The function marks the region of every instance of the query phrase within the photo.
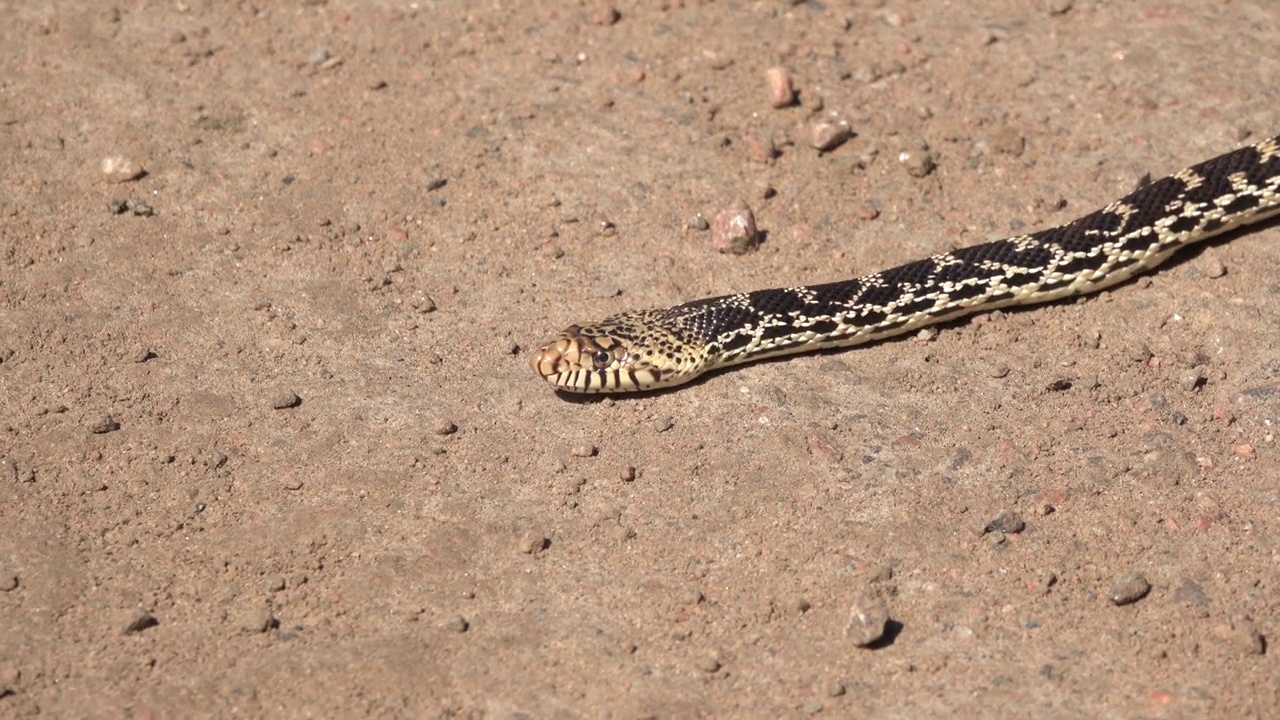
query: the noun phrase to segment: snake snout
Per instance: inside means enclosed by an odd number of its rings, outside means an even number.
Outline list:
[[[530,356],[530,365],[534,371],[546,379],[551,380],[566,369],[565,349],[567,349],[563,340],[557,340],[542,346]]]

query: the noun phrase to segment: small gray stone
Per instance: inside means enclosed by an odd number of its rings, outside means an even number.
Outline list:
[[[120,428],[120,424],[108,415],[104,414],[95,417],[90,420],[88,424],[88,429],[95,434],[103,434],[115,431]]]
[[[280,410],[294,408],[301,404],[301,399],[294,391],[284,390],[277,392],[271,396],[269,401],[272,408]]]
[[[1236,617],[1231,620],[1230,624],[1219,629],[1219,634],[1233,646],[1246,654],[1253,655],[1263,655],[1266,650],[1266,641],[1251,619],[1246,617]]]
[[[535,555],[539,553],[548,546],[548,539],[544,533],[536,530],[529,530],[522,535],[518,544],[519,551],[525,554]]]
[[[151,217],[155,215],[155,210],[146,200],[139,198],[127,200],[127,208],[134,216],[141,217]]]
[[[920,140],[916,140],[900,150],[898,154],[899,161],[911,177],[922,178],[932,173],[936,166],[934,154],[930,149],[927,144]]]
[[[985,526],[984,531],[988,533],[993,532],[1012,534],[1018,533],[1025,529],[1025,523],[1020,513],[1015,510],[1007,510],[1001,512]]]
[[[8,481],[17,482],[20,476],[19,469],[15,461],[7,457],[0,457],[0,481]]]
[[[148,612],[140,612],[127,624],[124,630],[124,634],[135,634],[156,626],[159,624],[158,619]]]
[[[853,134],[852,129],[846,121],[824,122],[816,123],[812,128],[811,143],[814,148],[823,152],[833,150],[850,139]]]
[[[1108,598],[1113,604],[1120,606],[1133,603],[1145,597],[1151,589],[1151,585],[1142,573],[1134,572],[1120,577],[1112,584],[1108,592]]]
[[[279,626],[279,623],[269,607],[254,607],[246,610],[241,614],[238,624],[241,631],[247,633],[259,633],[266,632]]]
[[[421,314],[428,314],[436,311],[437,306],[433,298],[429,295],[423,292],[419,291],[410,299],[410,306],[417,312]]]
[[[866,647],[874,644],[884,636],[889,617],[887,608],[881,600],[867,593],[860,593],[852,604],[849,619],[844,629],[844,635],[859,647]]]
[[[1174,592],[1173,597],[1174,602],[1186,607],[1205,611],[1203,616],[1207,616],[1207,610],[1210,606],[1210,600],[1200,585],[1189,578],[1185,578]]]
[[[469,629],[469,623],[462,615],[453,615],[446,619],[443,625],[444,628],[453,632],[464,633]]]
[[[596,4],[590,14],[592,23],[599,26],[608,26],[617,23],[621,18],[621,14],[611,3],[605,2],[601,2]]]

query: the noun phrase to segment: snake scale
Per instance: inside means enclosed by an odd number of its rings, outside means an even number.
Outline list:
[[[1009,306],[1039,303],[1100,291],[1156,267],[1181,248],[1243,225],[1280,214],[1280,137],[1273,137],[1219,156],[1150,183],[1099,210],[1059,226],[942,253],[862,277],[824,284],[769,289],[698,300],[668,308],[623,312],[596,323],[571,326],[535,352],[530,362],[534,370],[559,390],[578,393],[616,393],[673,387],[713,370],[770,357],[876,341],[972,313]]]

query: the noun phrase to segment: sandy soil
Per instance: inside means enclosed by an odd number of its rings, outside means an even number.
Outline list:
[[[1155,177],[1280,130],[1280,8],[1264,0],[810,1],[465,2],[130,0],[114,3],[7,1],[0,11],[0,717],[125,717],[1275,717],[1280,688],[1280,459],[1274,429],[1280,418],[1280,228],[1261,228],[1187,256],[1153,276],[1085,301],[990,316],[866,349],[753,365],[668,394],[578,402],[558,396],[529,371],[527,352],[568,323],[722,292],[836,279],[1078,216]],[[756,253],[722,256],[698,223],[741,200],[752,206],[768,240]],[[778,65],[794,75],[799,103],[772,108],[765,70]],[[814,125],[845,120],[857,137],[826,153],[810,146]],[[888,634],[864,649],[858,612],[888,611]],[[1138,573],[1151,585],[1144,598],[1120,607],[1108,599]],[[922,178],[901,153],[937,162]]]

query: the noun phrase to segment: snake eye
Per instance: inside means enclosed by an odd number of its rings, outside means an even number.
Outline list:
[[[598,367],[604,367],[609,365],[612,363],[613,357],[612,352],[605,350],[597,350],[592,357],[594,364]]]

